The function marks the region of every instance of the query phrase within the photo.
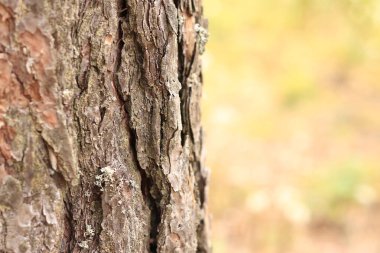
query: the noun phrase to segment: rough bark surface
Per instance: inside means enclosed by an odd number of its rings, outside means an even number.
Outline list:
[[[200,55],[207,39],[206,24],[202,17],[201,0],[24,0],[0,0],[0,253],[37,252],[209,252],[207,210],[205,189],[208,176],[202,161],[202,133],[199,104],[202,82]]]

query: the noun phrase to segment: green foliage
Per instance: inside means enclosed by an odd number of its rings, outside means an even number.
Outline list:
[[[356,161],[349,161],[331,167],[322,169],[313,173],[302,179],[302,187],[304,195],[304,200],[315,217],[322,218],[334,222],[338,222],[343,220],[348,207],[358,204],[357,201],[357,194],[360,186],[370,184],[368,180],[368,175],[375,175],[374,171]]]

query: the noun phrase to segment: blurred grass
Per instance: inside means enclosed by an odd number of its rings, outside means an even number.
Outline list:
[[[204,0],[205,13],[209,20],[210,39],[203,60],[205,80],[203,107],[203,118],[206,131],[207,163],[212,172],[210,195],[210,204],[213,215],[213,239],[215,252],[380,252],[380,245],[375,238],[380,232],[380,225],[373,220],[379,220],[380,168],[380,79],[380,1],[372,0]]]

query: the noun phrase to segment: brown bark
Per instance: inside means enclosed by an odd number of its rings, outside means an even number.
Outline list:
[[[200,101],[202,81],[200,56],[207,38],[200,0],[70,0],[59,1],[49,0],[0,0],[0,252],[204,252],[209,252],[207,233],[208,222],[205,191],[207,175],[202,159],[202,129],[200,123]]]

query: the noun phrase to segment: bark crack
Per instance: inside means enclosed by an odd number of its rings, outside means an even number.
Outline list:
[[[145,202],[148,206],[150,210],[150,234],[149,247],[151,252],[157,252],[157,248],[158,238],[157,240],[158,232],[158,227],[161,222],[161,214],[160,201],[163,196],[153,196],[160,192],[154,190],[155,186],[154,182],[152,178],[141,166],[138,159],[137,154],[137,135],[135,130],[129,126],[131,131],[132,135],[130,139],[130,144],[134,159],[141,177],[141,191]]]
[[[66,195],[66,200],[64,199],[65,214],[64,227],[64,233],[65,249],[61,248],[61,252],[65,252],[70,253],[72,252],[75,245],[75,235],[74,231],[75,231],[74,219],[73,215],[72,210],[73,207],[69,196],[69,191]]]

